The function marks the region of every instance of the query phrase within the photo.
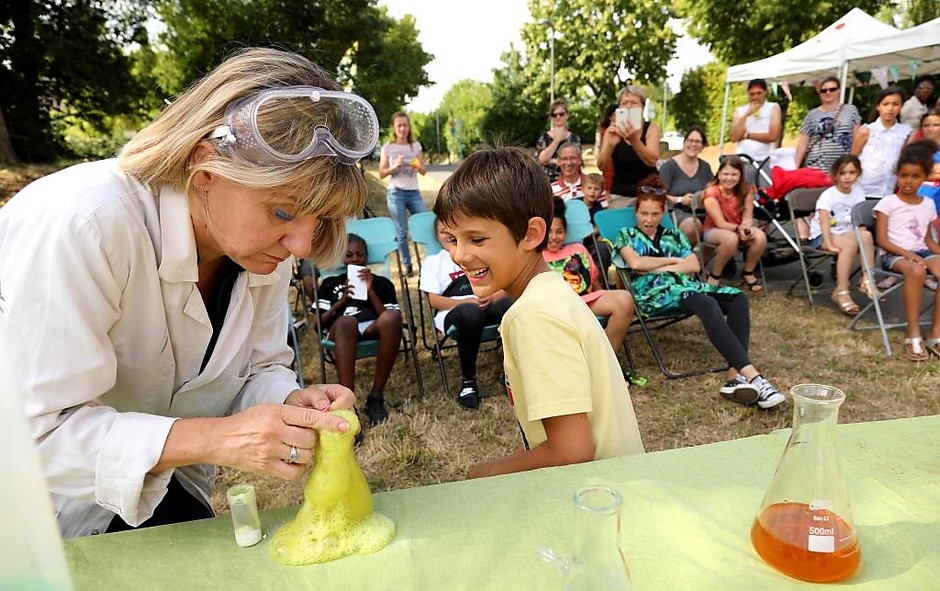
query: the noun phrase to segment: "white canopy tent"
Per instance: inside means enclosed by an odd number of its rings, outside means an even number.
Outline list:
[[[760,78],[778,82],[798,83],[835,75],[841,79],[842,97],[844,101],[849,71],[866,71],[881,67],[895,67],[899,76],[910,76],[916,67],[917,74],[940,72],[940,18],[909,29],[900,30],[875,19],[858,8],[852,10],[816,36],[785,52],[757,61],[730,67],[727,72],[720,138],[720,147],[724,144],[730,84]]]

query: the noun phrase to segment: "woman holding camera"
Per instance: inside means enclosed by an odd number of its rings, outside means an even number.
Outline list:
[[[656,172],[656,164],[660,156],[660,130],[655,123],[641,121],[637,127],[626,117],[627,109],[639,109],[641,113],[646,103],[645,92],[638,86],[627,86],[620,93],[618,102],[619,106],[614,125],[609,126],[603,135],[602,143],[597,158],[597,165],[603,172],[613,166],[614,174],[610,194],[609,207],[614,208],[634,206],[636,198],[637,182]]]

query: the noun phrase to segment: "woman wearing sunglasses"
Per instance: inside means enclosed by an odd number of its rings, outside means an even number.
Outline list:
[[[818,86],[821,105],[813,109],[805,116],[801,128],[801,133],[796,152],[796,161],[799,166],[814,168],[828,172],[839,157],[849,153],[861,121],[858,111],[854,105],[840,103],[840,80],[835,77],[828,77]]]
[[[556,99],[550,104],[549,115],[550,129],[540,136],[536,144],[537,159],[545,170],[550,182],[554,182],[560,175],[561,171],[558,161],[558,148],[564,143],[572,143],[580,146],[581,142],[580,137],[568,130],[569,111],[566,101],[562,99]]]
[[[696,277],[701,267],[683,232],[662,227],[660,223],[666,210],[667,191],[659,175],[649,175],[638,184],[636,208],[637,226],[620,230],[615,240],[615,245],[629,268],[630,280],[637,311],[645,317],[662,312],[682,310],[697,315],[711,342],[729,364],[729,381],[718,391],[727,398],[743,405],[756,405],[762,409],[770,409],[784,402],[785,398],[771,383],[760,374],[748,357],[750,323],[748,297],[734,287],[709,285]]]
[[[0,326],[25,393],[25,404],[62,531],[68,537],[211,517],[210,500],[217,465],[298,480],[311,460],[318,430],[346,431],[350,425],[325,411],[353,406],[354,396],[348,389],[330,384],[300,389],[289,366],[287,297],[293,257],[310,257],[317,263],[332,263],[344,244],[344,220],[362,208],[367,189],[355,163],[373,150],[379,126],[367,101],[339,90],[320,68],[298,55],[270,49],[248,49],[233,56],[175,100],[114,159],[76,165],[31,183],[0,210]]]

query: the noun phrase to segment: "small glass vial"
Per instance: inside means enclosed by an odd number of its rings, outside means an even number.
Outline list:
[[[252,484],[237,484],[229,488],[226,494],[230,509],[234,530],[234,534],[237,545],[241,547],[251,547],[262,539],[261,525],[257,507],[255,490]]]

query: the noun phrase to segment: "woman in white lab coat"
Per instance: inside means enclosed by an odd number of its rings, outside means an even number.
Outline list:
[[[367,189],[355,163],[374,148],[379,126],[370,105],[359,97],[342,91],[316,66],[297,54],[268,49],[249,49],[230,58],[170,104],[155,122],[132,139],[115,159],[77,165],[31,183],[0,210],[0,328],[25,393],[25,405],[63,534],[70,537],[207,517],[216,465],[298,480],[311,460],[319,429],[346,430],[350,425],[325,410],[352,407],[355,396],[344,387],[319,385],[300,390],[289,365],[293,357],[287,343],[287,297],[293,256],[331,263],[344,241],[343,221],[362,207]]]

